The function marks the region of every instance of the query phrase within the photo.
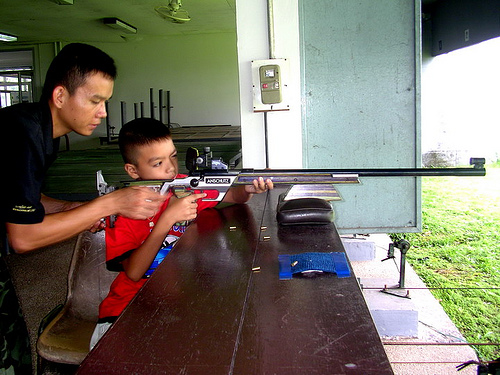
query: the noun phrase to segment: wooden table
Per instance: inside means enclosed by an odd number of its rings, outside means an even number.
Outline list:
[[[278,255],[317,251],[322,252],[345,251],[334,225],[279,227],[274,218],[279,188],[267,194],[255,195],[248,204],[204,211],[189,228],[173,250],[117,321],[80,366],[78,374],[372,374],[393,374],[391,367],[355,277],[339,278],[332,274],[279,281]]]

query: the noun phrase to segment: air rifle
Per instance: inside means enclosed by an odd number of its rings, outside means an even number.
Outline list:
[[[189,172],[187,177],[165,180],[153,180],[127,181],[123,182],[124,186],[147,186],[163,194],[170,191],[180,196],[201,192],[207,193],[206,201],[222,201],[229,188],[233,186],[252,184],[254,179],[261,177],[272,180],[274,185],[305,185],[304,191],[313,190],[317,193],[322,191],[325,198],[335,190],[328,189],[327,185],[352,183],[359,183],[359,177],[401,177],[408,176],[412,177],[425,176],[485,176],[484,158],[470,158],[471,167],[455,168],[397,168],[375,169],[278,169],[274,170],[266,169],[250,169],[232,170],[220,159],[213,159],[209,148],[206,148],[204,154],[200,155],[196,149],[189,148],[186,155],[186,167]],[[106,194],[116,189],[109,186],[104,180],[101,171],[97,171],[97,188],[100,195]]]

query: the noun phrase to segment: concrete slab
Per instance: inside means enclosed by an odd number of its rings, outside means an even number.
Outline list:
[[[395,375],[457,375],[456,365],[466,362],[463,358],[468,358],[471,350],[469,346],[438,346],[418,345],[416,342],[415,345],[384,345],[385,349],[394,371]],[[457,374],[462,375],[477,375],[477,366],[469,366]]]
[[[342,237],[342,242],[344,246],[346,252],[348,256],[351,261],[369,261],[374,259],[376,254],[375,243],[368,238],[364,237],[359,238],[349,237]]]
[[[364,291],[364,296],[380,336],[382,337],[386,336],[391,337],[399,336],[406,337],[418,337],[418,332],[419,320],[418,318],[419,312],[415,304],[412,299],[389,294],[374,289]]]

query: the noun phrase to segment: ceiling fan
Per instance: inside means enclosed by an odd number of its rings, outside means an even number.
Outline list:
[[[190,21],[190,17],[187,11],[183,9],[181,9],[182,5],[182,0],[171,0],[168,5],[164,6],[159,6],[155,8],[155,11],[162,17],[166,19],[170,20],[175,23],[184,23]]]

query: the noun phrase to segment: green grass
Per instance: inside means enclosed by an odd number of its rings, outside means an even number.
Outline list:
[[[393,235],[393,238],[406,238],[412,246],[407,254],[408,260],[428,287],[449,288],[472,288],[470,289],[452,289],[432,290],[433,295],[441,302],[444,309],[461,332],[468,342],[500,343],[500,290],[487,289],[493,287],[500,288],[500,164],[487,167],[487,177],[430,177],[422,179],[422,233],[416,234]],[[476,346],[475,349],[482,360],[492,360],[500,357],[500,345],[498,346]]]

